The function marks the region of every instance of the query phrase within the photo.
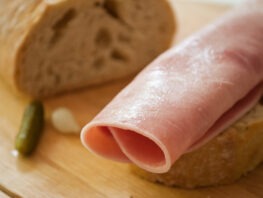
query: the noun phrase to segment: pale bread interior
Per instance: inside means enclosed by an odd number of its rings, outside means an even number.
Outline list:
[[[28,36],[22,47],[17,64],[17,83],[21,90],[35,96],[44,96],[64,91],[117,79],[137,72],[151,61],[164,50],[168,48],[173,37],[174,29],[174,20],[172,12],[166,1],[162,0],[147,1],[121,0],[67,0],[65,1],[55,1],[49,5],[36,24]]]

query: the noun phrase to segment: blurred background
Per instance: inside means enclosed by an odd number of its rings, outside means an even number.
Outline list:
[[[192,1],[196,2],[194,1],[199,2],[210,2],[214,3],[227,4],[236,4],[241,2],[245,0],[191,0],[189,1]]]

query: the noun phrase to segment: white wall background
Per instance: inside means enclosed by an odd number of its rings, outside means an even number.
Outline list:
[[[192,0],[190,1],[203,2],[210,2],[214,3],[227,4],[231,4],[229,5],[233,4],[237,4],[242,2],[243,1],[245,0]]]

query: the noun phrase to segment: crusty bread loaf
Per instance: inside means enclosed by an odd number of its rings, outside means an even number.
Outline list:
[[[129,75],[138,71],[152,60],[170,45],[174,34],[175,24],[173,13],[166,0],[60,0],[1,0],[0,5],[0,72],[6,80],[21,91],[34,97],[42,97],[90,85],[97,84]]]
[[[207,186],[231,183],[252,170],[263,161],[263,104],[258,104],[240,120],[211,141],[194,152],[183,155],[172,167],[169,172],[162,174],[155,174],[147,172],[132,165],[132,171],[137,174],[148,180],[172,186],[177,186],[190,188],[202,186]]]

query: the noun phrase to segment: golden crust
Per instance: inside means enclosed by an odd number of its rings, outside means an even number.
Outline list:
[[[46,8],[46,4],[41,0],[26,0],[28,1],[20,0],[13,1],[5,0],[0,1],[0,44],[0,77],[9,85],[12,90],[17,91],[16,83],[17,71],[18,68],[16,67],[18,59],[19,54],[24,42],[27,38],[28,35],[40,18],[40,17]]]
[[[136,174],[148,180],[171,186],[177,186],[190,188],[223,184],[227,184],[233,182],[253,169],[263,161],[263,106],[258,104],[258,105],[239,121],[202,147],[190,153],[183,155],[172,167],[169,172],[162,174],[156,174],[147,172],[132,165],[132,171]]]

